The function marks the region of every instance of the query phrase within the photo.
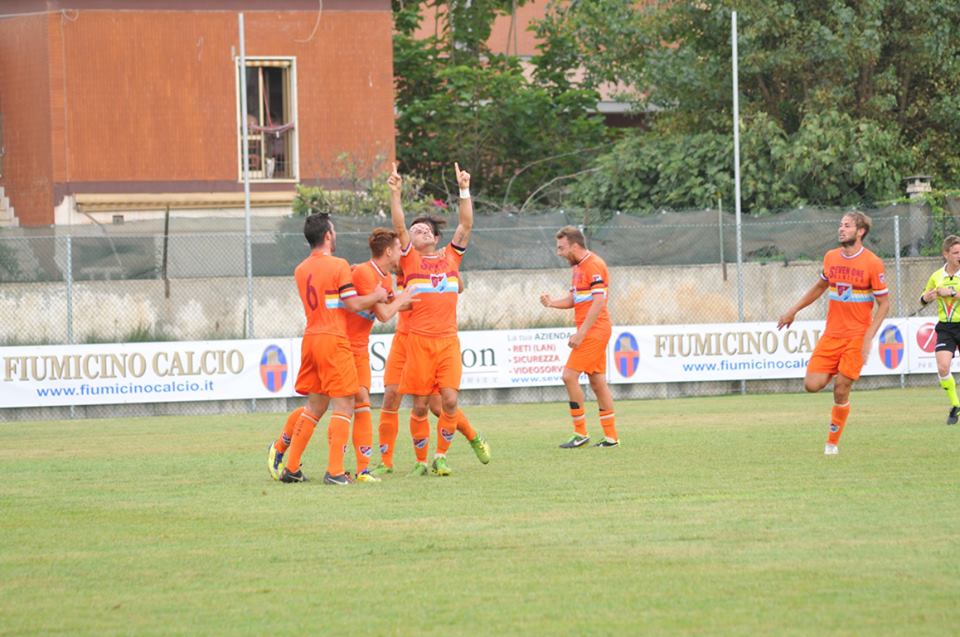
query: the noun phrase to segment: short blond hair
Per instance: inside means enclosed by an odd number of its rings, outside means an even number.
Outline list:
[[[956,235],[949,235],[942,241],[942,252],[946,253],[955,245],[960,244],[960,238]]]
[[[866,239],[867,235],[868,235],[872,225],[872,219],[862,211],[852,211],[843,215],[844,218],[849,217],[853,219],[858,230],[863,229],[864,233],[862,239]]]
[[[566,238],[569,243],[578,245],[585,248],[585,238],[582,232],[577,227],[568,225],[560,229],[555,235],[555,239]]]

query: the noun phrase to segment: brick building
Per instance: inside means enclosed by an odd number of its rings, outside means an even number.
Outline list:
[[[160,215],[165,208],[234,215],[243,208],[242,161],[248,161],[253,202],[259,214],[286,214],[297,182],[334,186],[342,175],[341,156],[362,170],[375,170],[394,158],[392,19],[389,0],[171,0],[13,0],[0,2],[0,225],[34,226],[119,221]],[[249,146],[241,149],[238,12],[244,12]]]

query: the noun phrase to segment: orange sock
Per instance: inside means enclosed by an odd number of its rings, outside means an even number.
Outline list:
[[[457,422],[456,420],[457,430],[469,440],[471,441],[475,439],[477,435],[477,433],[471,425],[464,413],[459,408],[456,414]]]
[[[357,475],[367,469],[370,463],[372,455],[373,434],[372,433],[372,416],[369,403],[357,403],[355,407],[352,439],[354,448],[357,465]]]
[[[571,401],[569,404],[570,408],[570,412],[573,422],[575,433],[582,436],[587,436],[586,422],[583,407],[577,403]]]
[[[284,453],[290,445],[292,438],[295,425],[300,416],[303,412],[305,408],[301,407],[292,411],[288,416],[280,436],[275,443],[275,447],[279,453]]]
[[[332,476],[338,476],[344,474],[344,459],[350,434],[350,418],[345,414],[338,412],[332,412],[328,427],[328,447],[329,451],[327,472]]]
[[[842,433],[850,411],[850,404],[849,402],[844,405],[834,405],[832,409],[831,420],[827,442],[830,444],[837,445]]]
[[[302,455],[312,435],[317,424],[317,420],[314,416],[301,409],[301,413],[295,424],[291,438],[291,442],[285,456],[285,467],[291,473],[296,473],[300,468]]]
[[[381,462],[388,467],[393,467],[393,460],[394,448],[398,432],[398,412],[381,409],[380,413],[379,430],[379,448],[381,456]]]
[[[427,461],[429,445],[429,420],[425,417],[421,419],[416,417],[411,413],[410,420],[410,430],[413,441],[415,455],[417,462],[421,462],[425,463]]]
[[[437,431],[438,435],[437,442],[437,449],[436,453],[444,456],[451,445],[457,431],[457,415],[450,416],[446,412],[442,412],[437,424]]]
[[[600,421],[605,437],[613,441],[618,440],[615,422],[615,415],[614,410],[601,410],[599,412]]]

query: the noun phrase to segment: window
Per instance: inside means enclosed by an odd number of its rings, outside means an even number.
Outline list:
[[[266,58],[256,59],[246,58],[246,93],[248,146],[242,150],[242,130],[238,126],[239,180],[243,180],[243,161],[247,162],[251,180],[294,180],[298,179],[295,74],[294,60],[289,58]],[[242,104],[238,101],[238,123],[242,115]],[[238,96],[240,91],[240,79],[237,75]]]

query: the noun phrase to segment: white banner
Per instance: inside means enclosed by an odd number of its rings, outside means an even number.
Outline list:
[[[0,348],[0,407],[34,407],[68,405],[193,401],[283,397],[296,396],[293,388],[300,362],[300,338],[224,341],[148,343]],[[787,330],[778,331],[773,323],[744,323],[614,327],[608,350],[608,379],[612,384],[802,378],[812,351],[824,327],[824,321],[799,321]],[[460,336],[463,366],[462,389],[562,386],[561,374],[570,352],[567,343],[573,328],[462,332]],[[933,320],[919,317],[886,320],[876,338],[862,374],[935,373]],[[393,335],[373,334],[370,345],[373,393],[383,392],[383,372]],[[960,370],[960,360],[954,358],[954,370]]]
[[[291,343],[289,339],[266,340],[144,343],[17,347],[0,348],[0,407],[31,407],[68,405],[169,402],[257,398],[292,395]]]

